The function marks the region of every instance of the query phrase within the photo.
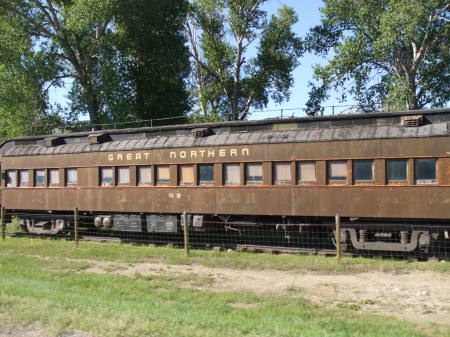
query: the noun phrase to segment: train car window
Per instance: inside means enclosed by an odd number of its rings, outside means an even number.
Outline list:
[[[234,163],[232,164],[224,164],[223,169],[224,184],[227,185],[240,185],[241,182],[240,177],[240,164]]]
[[[214,184],[214,165],[212,164],[199,164],[198,167],[198,174],[199,184],[202,185]]]
[[[361,181],[373,181],[374,171],[373,173],[374,169],[373,160],[354,160],[353,163],[353,178],[356,183],[357,183]]]
[[[425,158],[421,159],[415,159],[415,178],[416,184],[431,184],[436,183],[436,164],[437,160],[433,158]]]
[[[70,168],[66,169],[66,185],[77,185],[77,169],[75,168]]]
[[[46,183],[46,177],[45,170],[43,169],[37,169],[39,170],[35,170],[35,185],[45,185]]]
[[[100,182],[101,186],[112,186],[113,184],[113,168],[111,167],[101,167],[100,170]]]
[[[396,182],[407,181],[407,172],[408,160],[406,159],[389,159],[386,161],[387,177],[388,182]]]
[[[327,172],[328,182],[331,183],[345,183],[345,182],[347,178],[347,161],[343,160],[339,161],[328,161],[327,164]]]
[[[290,184],[291,182],[291,166],[290,162],[274,162],[273,165],[273,176],[274,184],[279,185],[286,184]]]
[[[151,166],[141,166],[139,167],[138,168],[138,185],[151,185],[152,181],[151,176]]]
[[[49,175],[49,185],[59,185],[59,180],[60,182],[59,175],[59,169],[51,169],[48,171]]]
[[[118,167],[117,170],[117,184],[120,185],[129,185],[130,183],[130,172],[129,167]]]
[[[245,163],[245,184],[262,184],[263,180],[263,176],[262,163]]]
[[[7,170],[6,173],[6,187],[17,187],[17,171],[15,170]]]
[[[29,175],[28,170],[20,170],[19,173],[19,186],[23,187],[28,186],[29,182]]]
[[[159,185],[168,185],[170,182],[170,167],[167,165],[156,166],[156,184]]]
[[[298,162],[297,165],[297,179],[299,184],[310,183],[314,183],[316,180],[316,166],[315,162]]]
[[[188,185],[193,185],[194,183],[194,166],[192,165],[180,165],[178,166],[179,172],[178,171],[179,177],[179,185],[185,186]]]

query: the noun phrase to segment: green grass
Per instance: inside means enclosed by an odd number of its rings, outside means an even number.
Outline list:
[[[87,265],[67,266],[62,258],[45,259],[13,253],[13,243],[23,243],[22,241],[10,240],[6,243],[1,243],[3,253],[0,257],[0,318],[3,324],[26,324],[37,322],[46,327],[51,335],[78,329],[102,336],[121,337],[144,336],[274,336],[301,336],[340,337],[349,336],[366,337],[381,336],[390,337],[447,336],[450,331],[438,326],[415,326],[407,322],[360,312],[349,306],[330,309],[310,304],[303,299],[293,296],[264,296],[241,292],[229,292],[217,293],[180,287],[185,282],[205,282],[190,274],[171,278],[166,276],[148,277],[137,275],[130,277],[108,274],[78,273],[72,272]],[[77,254],[88,255],[81,246]],[[107,251],[112,246],[98,245]],[[46,242],[47,247],[60,243]],[[29,240],[30,245],[34,246],[38,241]],[[132,251],[141,247],[126,247]],[[4,252],[7,244],[9,253]],[[60,248],[70,248],[61,244]]]
[[[322,273],[355,273],[371,271],[387,271],[394,272],[412,270],[428,270],[445,273],[450,273],[450,262],[410,262],[403,260],[398,260],[358,258],[349,258],[343,257],[341,263],[336,263],[336,258],[310,255],[278,255],[232,252],[216,252],[208,250],[191,250],[191,257],[187,259],[182,249],[150,246],[138,246],[126,244],[85,242],[80,242],[79,248],[75,246],[74,242],[62,240],[51,240],[20,238],[8,238],[0,244],[0,253],[19,253],[23,255],[37,255],[51,257],[62,257],[84,259],[91,259],[132,263],[158,261],[170,264],[198,264],[214,268],[223,267],[237,269],[258,269],[289,270],[307,270]]]

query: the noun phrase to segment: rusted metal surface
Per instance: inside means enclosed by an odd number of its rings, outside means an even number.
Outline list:
[[[422,112],[427,124],[417,127],[405,128],[400,125],[401,114],[377,114],[366,116],[283,120],[284,125],[277,121],[223,123],[207,125],[214,134],[195,139],[190,133],[195,126],[169,127],[165,128],[110,131],[98,144],[92,144],[88,133],[64,135],[65,144],[44,148],[42,141],[45,137],[26,137],[9,141],[0,148],[2,170],[19,169],[30,170],[28,187],[3,187],[1,192],[4,206],[8,209],[19,210],[69,211],[76,207],[81,211],[121,213],[149,213],[180,214],[184,211],[194,214],[274,215],[306,217],[334,217],[336,213],[344,217],[423,219],[450,219],[450,154],[448,128],[450,108],[434,112]],[[437,184],[415,186],[412,159],[408,168],[409,180],[399,185],[387,185],[385,172],[386,160],[392,158],[438,158]],[[214,185],[200,187],[196,173],[193,186],[178,186],[178,164],[214,163]],[[151,186],[137,186],[136,168],[140,165],[169,165],[171,176],[168,186],[155,186],[154,169]],[[100,186],[100,166],[130,166],[130,186]],[[357,159],[374,159],[374,180],[366,185],[353,182],[351,161]],[[340,185],[327,184],[326,160],[347,160],[348,171],[346,180]],[[311,184],[297,185],[295,161],[316,160],[316,182]],[[33,169],[45,169],[59,168],[60,180],[57,186],[34,186]],[[244,162],[263,162],[263,183],[259,185],[244,185]],[[286,185],[273,185],[272,163],[277,161],[291,162],[291,183]],[[241,184],[237,186],[223,186],[223,163],[240,163]],[[64,169],[70,167],[78,168],[78,185],[65,186]]]

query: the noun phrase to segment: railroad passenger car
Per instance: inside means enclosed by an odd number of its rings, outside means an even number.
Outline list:
[[[429,249],[435,241],[447,241],[450,228],[450,151],[449,136],[450,108],[415,111],[215,123],[85,132],[45,136],[22,137],[5,141],[0,147],[0,158],[2,174],[1,201],[9,213],[20,215],[20,223],[25,230],[35,233],[57,233],[70,227],[72,210],[76,207],[100,230],[107,228],[120,232],[176,233],[181,231],[179,220],[183,211],[190,213],[190,227],[203,231],[223,229],[221,234],[264,226],[283,232],[284,238],[292,241],[320,228],[332,233],[329,226],[337,213],[343,218],[341,241],[354,250],[412,251]]]

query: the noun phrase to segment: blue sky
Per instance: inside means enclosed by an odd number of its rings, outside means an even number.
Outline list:
[[[295,116],[303,116],[304,112],[299,108],[303,108],[308,98],[308,81],[312,81],[313,71],[313,65],[319,63],[323,63],[327,60],[311,54],[305,54],[300,61],[300,65],[294,72],[294,85],[291,90],[292,94],[290,100],[280,105],[276,105],[274,102],[270,102],[267,108],[262,112],[257,111],[253,113],[251,119],[257,119],[280,116],[280,109],[295,109],[297,110],[284,111],[284,115],[291,115],[295,112]],[[270,0],[263,6],[269,15],[276,13],[277,9],[283,5],[287,5],[295,9],[300,21],[295,25],[294,30],[299,36],[304,37],[310,28],[320,23],[320,13],[319,9],[322,5],[322,0],[311,0],[307,1],[295,0]],[[67,82],[66,89],[62,88],[55,88],[50,90],[50,98],[52,102],[64,105],[66,101],[66,91],[71,82]],[[337,94],[332,94],[330,98],[324,105],[343,105],[337,101]],[[354,104],[354,101],[349,101],[344,104]],[[326,109],[325,113],[331,113],[331,109]],[[266,111],[268,110],[277,110],[275,111]]]

